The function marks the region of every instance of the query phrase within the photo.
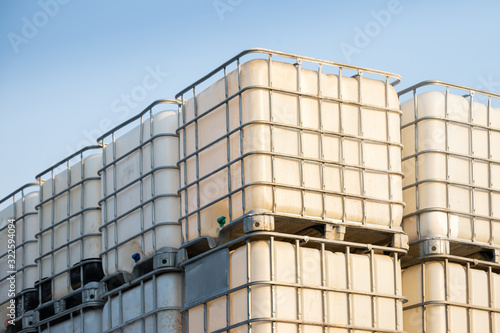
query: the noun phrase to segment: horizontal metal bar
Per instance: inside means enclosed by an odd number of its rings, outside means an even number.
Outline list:
[[[424,184],[429,183],[439,183],[448,185],[452,185],[463,188],[467,189],[471,189],[485,191],[500,194],[500,189],[496,189],[489,187],[481,186],[470,184],[451,181],[438,178],[429,178],[427,179],[421,180],[411,184],[403,187],[403,191],[404,190]]]
[[[39,213],[35,211],[36,212],[32,212],[26,213],[20,217],[19,218],[15,218],[13,223],[15,224],[19,221],[27,217],[27,216],[36,215]],[[11,223],[9,223],[4,226],[5,227],[0,228],[0,232],[1,232],[8,228],[8,225]],[[16,227],[17,229],[17,226]]]
[[[43,205],[68,192],[68,193],[73,189],[89,181],[100,181],[100,177],[87,177],[75,183],[70,186],[46,199],[34,207],[38,210],[42,205]]]
[[[120,331],[123,328],[133,323],[143,320],[143,319],[161,312],[168,311],[180,311],[180,307],[172,306],[166,306],[162,307],[157,307],[139,316],[129,320],[125,321],[119,325],[115,326],[114,326],[108,330],[102,332],[104,333]],[[163,327],[159,327],[160,331],[161,329],[165,329],[168,327],[161,326]]]
[[[385,294],[367,291],[356,290],[323,286],[308,285],[297,283],[290,283],[267,280],[260,280],[256,281],[248,282],[244,284],[203,298],[187,304],[181,311],[186,311],[197,306],[211,301],[224,296],[227,296],[237,291],[255,286],[267,286],[286,287],[319,291],[341,293],[352,295],[357,295],[381,298],[388,299],[392,299],[398,301],[405,302],[409,299],[405,297],[392,294]]]
[[[496,132],[500,132],[500,128],[496,128],[466,121],[462,121],[451,119],[446,117],[430,116],[426,116],[424,117],[420,117],[413,121],[403,125],[401,125],[401,129],[403,129],[408,127],[419,123],[423,121],[430,120],[436,120],[468,127],[476,128],[489,131]]]
[[[270,121],[260,120],[254,120],[241,125],[202,147],[190,154],[179,160],[178,165],[183,162],[199,154],[203,151],[206,150],[212,146],[238,132],[248,126],[257,125],[266,125],[270,127],[279,128],[290,129],[322,135],[330,137],[343,138],[351,139],[353,141],[396,147],[402,149],[403,145],[399,143],[381,140],[376,140],[350,134],[304,127],[299,126],[275,123]],[[292,156],[296,156],[296,158],[302,158],[297,155],[289,155]],[[320,161],[325,161],[322,159],[317,159]]]
[[[289,324],[304,325],[325,327],[332,328],[339,328],[349,330],[354,330],[357,332],[366,332],[389,333],[406,333],[406,331],[400,330],[382,329],[384,328],[362,326],[358,325],[350,324],[338,324],[323,322],[314,322],[303,320],[284,319],[269,317],[259,317],[257,318],[247,319],[236,324],[230,325],[218,330],[211,331],[211,333],[220,333],[227,332],[233,329],[241,326],[250,324],[255,323],[280,323]]]
[[[35,262],[39,262],[41,259],[46,257],[60,250],[69,246],[74,243],[89,237],[102,237],[101,233],[89,233],[76,238],[75,238],[60,246],[51,250],[51,251],[44,252],[44,254],[36,258],[35,257]]]
[[[392,200],[388,199],[386,200],[362,195],[350,194],[338,191],[327,190],[323,189],[303,187],[299,187],[287,184],[283,184],[272,182],[262,181],[254,182],[250,184],[246,184],[208,203],[203,206],[191,211],[187,214],[181,216],[179,220],[187,219],[189,217],[209,207],[214,204],[223,200],[237,193],[242,190],[252,186],[264,186],[275,187],[294,190],[333,195],[337,196],[344,197],[361,200],[365,200],[370,202],[374,202],[388,204],[395,204],[404,207],[405,205],[404,201]]]
[[[161,104],[174,104],[179,105],[179,101],[170,99],[160,99],[155,101],[149,105],[142,111],[138,114],[134,116],[122,123],[116,126],[112,129],[108,131],[96,139],[97,142],[101,141],[106,137],[113,133],[114,132],[140,118],[146,113],[151,110],[154,106]]]
[[[20,187],[9,194],[2,199],[0,200],[0,204],[1,204],[7,200],[10,199],[20,192],[27,188],[32,187],[39,187],[43,181],[39,181],[39,182],[28,183]]]
[[[351,242],[340,240],[332,240],[320,238],[275,232],[267,231],[257,231],[241,236],[209,250],[200,254],[179,264],[179,268],[184,268],[185,266],[211,254],[218,251],[223,248],[228,248],[235,244],[240,243],[249,239],[253,239],[262,240],[262,236],[265,236],[277,238],[282,238],[290,240],[298,240],[306,243],[310,243],[330,245],[337,245],[359,249],[365,249],[368,251],[372,250],[377,251],[377,250],[390,253],[406,254],[408,252],[403,249],[377,245]]]
[[[415,157],[417,157],[424,154],[433,153],[437,153],[450,156],[453,157],[458,157],[462,158],[475,160],[487,163],[491,163],[498,164],[500,165],[500,160],[495,160],[487,158],[483,158],[481,157],[464,154],[454,152],[438,149],[426,149],[428,150],[423,150],[413,154],[407,156],[402,158],[402,161],[405,161]]]
[[[463,264],[469,263],[472,267],[479,269],[484,268],[488,269],[490,268],[497,271],[500,270],[500,263],[493,262],[484,260],[475,259],[459,256],[448,254],[428,254],[428,255],[416,257],[409,260],[402,261],[403,268],[409,267],[419,263],[423,263],[431,261],[437,261],[448,260],[452,262]],[[462,243],[465,245],[475,245],[484,249],[488,249],[493,250],[499,248],[486,244],[484,245],[480,244],[476,244],[471,241],[466,241],[462,239],[459,240],[455,239],[444,239],[440,238],[440,240],[447,240],[451,243]],[[423,239],[410,243],[410,245],[417,244],[426,240],[427,239]]]
[[[453,215],[464,216],[464,217],[473,218],[478,218],[486,220],[496,221],[500,221],[500,220],[491,216],[487,215],[474,214],[462,212],[445,208],[437,207],[432,207],[430,208],[426,208],[417,210],[411,213],[407,214],[403,216],[403,219],[414,216],[424,213],[438,212],[445,213],[449,213]]]
[[[104,299],[112,297],[124,291],[134,287],[140,285],[141,281],[145,281],[149,280],[154,276],[159,276],[165,274],[177,274],[182,273],[182,270],[176,267],[165,267],[159,268],[154,270],[135,279],[129,282],[126,282],[120,286],[105,293],[100,298],[104,300]],[[100,281],[107,281],[107,276]]]
[[[478,89],[459,85],[437,80],[426,80],[409,87],[403,90],[398,93],[399,96],[403,95],[418,88],[425,86],[432,85],[438,85],[447,87],[454,88],[466,91],[472,91],[489,96],[500,98],[500,94],[498,94]]]
[[[124,159],[134,153],[138,152],[138,150],[142,148],[146,145],[153,142],[156,139],[164,137],[171,137],[178,138],[178,135],[173,133],[161,133],[163,134],[158,134],[150,138],[141,144],[133,148],[126,153],[122,155],[118,158],[107,164],[96,172],[99,175],[106,169],[116,164],[120,161]]]
[[[98,258],[88,258],[76,263],[72,266],[67,268],[60,272],[53,275],[47,277],[42,280],[38,281],[34,283],[35,288],[57,277],[74,269],[80,269],[80,267],[86,264],[91,263],[102,263],[102,259]],[[83,286],[71,293],[66,295],[59,299],[65,298],[76,293],[83,288]]]
[[[330,66],[358,71],[362,70],[368,73],[375,74],[387,77],[391,77],[397,79],[392,85],[396,85],[400,82],[401,78],[399,75],[392,73],[360,67],[324,60],[287,53],[283,52],[260,48],[251,48],[243,51],[222,64],[203,77],[176,94],[175,98],[179,97],[194,87],[205,81],[245,55],[253,53],[260,53],[294,59],[299,59],[310,62],[319,64],[330,65]]]
[[[383,111],[395,113],[401,116],[402,112],[400,109],[395,109],[373,105],[361,103],[357,101],[345,100],[344,99],[306,93],[293,90],[290,90],[260,85],[251,85],[243,88],[236,93],[232,95],[200,114],[195,117],[178,128],[177,132],[183,130],[188,126],[199,120],[205,116],[209,114],[216,109],[224,105],[234,98],[237,97],[247,91],[255,89],[262,90],[285,93],[295,96],[307,97],[319,100],[351,105],[367,109],[371,109],[379,111]],[[275,124],[280,124],[278,123],[272,123]]]
[[[101,301],[96,301],[92,301],[83,303],[69,309],[63,311],[50,317],[43,320],[39,321],[34,324],[35,327],[39,327],[45,325],[58,319],[66,316],[72,313],[79,312],[83,314],[82,310],[89,308],[102,308],[105,304]],[[37,312],[45,308],[46,308],[54,303],[59,301],[64,298],[45,303],[35,309]]]
[[[246,153],[223,165],[203,176],[180,188],[177,193],[179,193],[207,179],[218,172],[225,170],[230,166],[243,160],[247,157],[254,155],[263,155],[273,157],[279,157],[292,160],[304,162],[312,162],[328,166],[337,166],[346,168],[352,170],[364,170],[373,173],[377,173],[387,175],[399,176],[403,177],[403,173],[389,170],[372,168],[356,164],[351,164],[306,157],[302,156],[279,153],[268,151],[254,151],[252,152]],[[187,162],[178,162],[182,164]]]
[[[37,238],[44,233],[50,230],[55,228],[60,225],[80,215],[82,215],[86,212],[91,211],[100,211],[100,207],[87,207],[55,223],[50,225],[50,226],[35,234],[36,239]]]
[[[141,203],[133,208],[129,210],[117,217],[110,220],[99,227],[99,231],[101,231],[106,227],[112,223],[114,223],[120,219],[121,219],[138,209],[160,198],[179,198],[180,196],[176,193],[172,193],[170,194],[165,194],[157,195],[151,198],[146,201]]]
[[[455,302],[443,300],[431,300],[403,307],[403,311],[404,311],[424,306],[423,307],[431,305],[434,306],[450,306],[464,308],[472,310],[485,311],[492,313],[500,313],[500,308],[487,307],[483,306]],[[449,288],[452,289],[452,286]],[[453,292],[453,290],[450,291]]]
[[[119,243],[118,243],[111,247],[107,248],[107,250],[100,253],[100,257],[101,256],[105,255],[113,250],[114,250],[121,246],[126,244],[132,240],[139,237],[144,234],[151,231],[163,226],[171,225],[175,225],[179,226],[181,224],[177,221],[173,222],[166,222],[156,223],[150,227],[142,231],[137,233],[125,240]]]
[[[81,149],[74,153],[57,163],[35,176],[36,179],[40,180],[42,176],[61,165],[67,162],[73,158],[88,150],[98,149],[102,149],[102,145],[91,145],[93,146],[88,146]]]
[[[98,201],[98,205],[101,206],[103,202],[109,199],[119,193],[123,191],[134,184],[142,180],[158,171],[163,170],[172,169],[177,170],[180,168],[177,166],[166,165],[168,166],[163,166],[157,167],[153,169],[139,177],[133,180],[125,185],[121,186],[120,188],[106,196],[102,198]]]

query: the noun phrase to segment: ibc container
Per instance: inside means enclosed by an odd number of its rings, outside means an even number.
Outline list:
[[[402,317],[401,274],[398,256],[405,250],[391,248],[260,231],[236,239],[222,246],[185,261],[185,296],[186,332],[323,332],[327,331],[344,332],[403,332]]]
[[[183,238],[187,242],[202,236],[217,237],[217,228],[240,220],[247,214],[257,209],[265,210],[274,215],[297,218],[303,221],[332,222],[364,227],[400,230],[402,214],[400,118],[399,100],[393,85],[400,81],[398,75],[263,49],[251,49],[237,55],[177,95],[182,101],[179,120],[182,216]],[[391,78],[398,79],[391,84]]]
[[[43,329],[39,329],[41,333],[88,333],[97,333],[102,332],[102,309],[87,309],[87,310],[74,313],[62,321],[58,321],[54,323],[48,323]]]
[[[175,333],[182,332],[182,320],[180,311],[182,306],[182,276],[179,270],[171,272],[165,272],[157,271],[151,274],[143,276],[135,280],[129,285],[125,285],[109,294],[105,295],[106,303],[103,310],[103,315],[102,322],[103,332],[110,333],[114,332],[127,333],[133,333],[140,332],[144,333],[155,332],[162,332]]]
[[[90,146],[82,149],[37,175],[37,179],[44,180],[40,193],[40,202],[37,207],[39,216],[39,231],[36,235],[39,248],[38,266],[39,278],[36,284],[39,289],[40,304],[78,293],[85,284],[99,281],[103,277],[101,261],[99,257],[101,250],[101,234],[99,230],[101,223],[101,216],[98,201],[100,197],[100,178],[97,173],[101,163],[101,146]]]
[[[104,146],[102,164],[99,172],[102,178],[102,197],[99,203],[101,205],[103,224],[100,229],[103,234],[101,259],[102,257],[106,279],[117,278],[123,273],[131,273],[136,259],[150,256],[163,247],[178,248],[181,244],[180,226],[178,220],[180,216],[179,181],[179,173],[177,163],[179,154],[178,137],[176,132],[178,105],[175,100],[158,100],[150,105],[143,111],[103,135],[98,140]]]
[[[4,329],[3,324],[11,312],[8,307],[13,307],[17,327],[22,326],[24,322],[22,317],[29,316],[26,312],[36,309],[37,304],[37,294],[34,285],[38,278],[38,273],[35,260],[38,255],[38,248],[35,234],[38,229],[38,216],[35,207],[39,202],[39,183],[30,183],[21,187],[4,198],[0,202],[0,310],[1,326],[0,331]],[[15,276],[15,290],[11,290],[9,277]],[[15,299],[15,306],[11,306],[11,299]],[[8,295],[14,293],[15,298]]]
[[[500,265],[485,262],[479,266],[477,261],[470,260],[464,263],[453,262],[446,258],[434,258],[433,262],[424,260],[419,264],[405,268],[402,273],[403,295],[409,298],[403,309],[404,330],[410,333],[428,332],[437,333],[445,332],[462,333],[480,333],[487,332],[496,333],[500,332]]]
[[[500,95],[439,81],[425,81],[400,92],[401,98],[410,97],[401,104],[402,111],[403,171],[405,176],[403,184],[403,198],[406,204],[403,223],[404,230],[413,242],[437,238],[448,239],[461,243],[462,248],[469,243],[491,248],[500,246],[500,174],[500,109],[492,106],[498,105]]]

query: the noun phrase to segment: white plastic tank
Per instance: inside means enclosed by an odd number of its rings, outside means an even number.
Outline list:
[[[495,208],[500,206],[500,127],[500,110],[488,105],[488,99],[498,99],[499,95],[473,93],[472,97],[463,97],[456,94],[468,95],[473,89],[463,87],[459,90],[452,90],[458,86],[442,83],[447,88],[432,86],[433,91],[420,93],[415,89],[426,84],[417,85],[404,91],[418,92],[411,96],[417,96],[417,101],[412,97],[401,104],[402,112],[403,168],[404,178],[403,197],[406,204],[403,226],[411,241],[433,238],[446,238],[479,244],[500,245],[500,210]]]
[[[43,333],[89,333],[97,333],[102,332],[102,309],[86,309],[74,313],[67,319],[63,321],[59,321],[54,324],[48,324],[45,328],[40,331]]]
[[[177,163],[179,154],[178,137],[176,132],[178,105],[176,101],[169,101],[165,104],[160,101],[154,103],[140,114],[120,125],[99,139],[104,145],[101,175],[103,182],[101,205],[103,222],[102,256],[105,275],[110,275],[120,271],[131,272],[134,262],[132,255],[139,254],[141,259],[149,256],[162,247],[178,248],[181,244],[180,225],[178,221],[180,214],[180,200],[177,192],[179,188],[179,173]],[[153,112],[153,107],[158,104],[157,108],[162,108],[161,112]],[[169,111],[169,107],[174,111]]]
[[[8,313],[10,313],[10,299],[13,293],[19,296],[21,292],[34,288],[34,285],[38,278],[38,272],[35,260],[38,256],[38,247],[35,235],[38,229],[38,216],[35,207],[39,202],[39,189],[38,184],[27,184],[14,192],[0,201],[0,314],[2,329]],[[26,299],[25,304],[30,304],[36,307],[36,302]],[[12,289],[11,282],[14,282],[16,288]],[[9,279],[11,276],[15,276],[15,280]],[[18,312],[15,319],[20,319]],[[35,294],[24,296],[31,297]],[[19,302],[23,299],[19,297]]]
[[[133,286],[107,298],[103,311],[102,324],[103,332],[137,333],[164,332],[173,333],[182,332],[182,320],[180,311],[182,306],[182,277],[180,272],[172,272],[159,275],[155,275]]]
[[[409,333],[415,333],[426,332],[439,333],[443,332],[464,333],[500,332],[500,275],[487,268],[479,269],[471,268],[471,264],[465,265],[442,260],[422,263],[402,270],[403,293],[408,299],[403,311],[404,329]]]
[[[39,254],[38,265],[40,279],[48,278],[52,280],[52,299],[57,299],[72,291],[71,282],[69,271],[74,265],[82,262],[87,259],[98,259],[101,252],[101,235],[99,229],[101,225],[101,216],[98,202],[101,194],[100,187],[100,179],[97,173],[101,165],[101,149],[97,146],[92,146],[81,150],[36,177],[45,181],[41,187],[40,203],[38,209],[40,220],[40,231],[38,235]],[[93,279],[98,281],[98,276]]]
[[[388,83],[390,73],[381,80],[369,78],[377,76],[350,68],[354,72],[348,75],[325,74],[339,71],[339,65],[312,59],[310,63],[297,56],[284,55],[284,61],[295,64],[266,59],[255,59],[244,63],[202,91],[196,91],[196,84],[177,95],[184,100],[180,121],[181,158],[180,162],[183,236],[186,242],[201,236],[217,237],[217,219],[224,216],[229,223],[254,209],[264,209],[280,215],[335,221],[381,228],[399,228],[402,216],[400,116],[398,96],[393,86]],[[215,77],[205,78],[207,82],[213,82]]]
[[[359,254],[328,251],[319,244],[310,248],[300,247],[299,242],[293,243],[270,240],[251,241],[229,252],[223,250],[206,255],[187,264],[185,275],[187,332],[203,332],[224,331],[230,327],[232,332],[270,332],[274,330],[278,332],[322,332],[329,330],[343,332],[353,328],[356,332],[380,331],[403,332],[402,325],[401,273],[399,263],[390,256],[375,253]]]

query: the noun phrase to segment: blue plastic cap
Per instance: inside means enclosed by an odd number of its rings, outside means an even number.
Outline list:
[[[138,253],[134,253],[132,256],[132,257],[134,260],[136,264],[141,258],[140,254]]]

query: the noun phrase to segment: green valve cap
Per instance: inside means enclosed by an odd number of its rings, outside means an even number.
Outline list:
[[[226,222],[226,217],[224,216],[222,216],[218,218],[217,221],[221,228],[222,227],[224,226]]]

